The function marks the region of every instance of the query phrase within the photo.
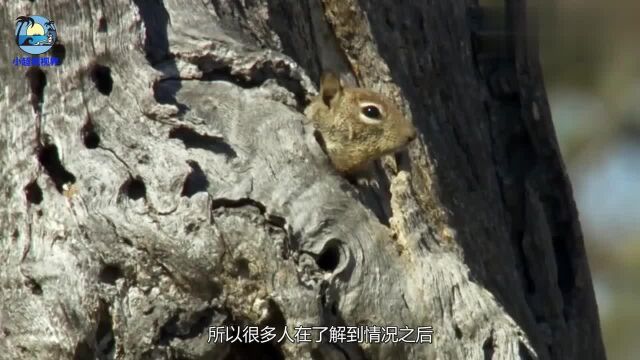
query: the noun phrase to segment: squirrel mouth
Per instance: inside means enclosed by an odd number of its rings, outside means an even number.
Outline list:
[[[398,147],[390,150],[385,151],[380,154],[380,156],[393,155],[400,152],[404,151],[407,147],[410,142],[411,141],[409,141]]]

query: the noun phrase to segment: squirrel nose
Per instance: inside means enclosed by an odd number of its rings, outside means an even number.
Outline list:
[[[417,131],[414,129],[412,129],[408,136],[408,141],[410,142],[416,139],[417,135]]]

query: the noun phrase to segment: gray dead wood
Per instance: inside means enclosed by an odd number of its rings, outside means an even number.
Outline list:
[[[0,2],[0,29],[11,40],[18,15],[41,14],[55,20],[60,40],[52,54],[65,60],[60,68],[15,68],[10,62],[20,52],[12,41],[0,42],[0,201],[0,359],[604,359],[604,353],[591,280],[575,206],[554,133],[540,71],[522,0],[509,0],[497,23],[490,12],[462,1],[284,0],[53,1],[49,0]],[[407,152],[378,163],[379,188],[357,189],[333,172],[301,112],[323,69],[331,68],[395,98],[408,112],[422,135]],[[209,326],[248,325],[282,327],[347,325],[434,326],[432,344],[391,343],[207,344]]]

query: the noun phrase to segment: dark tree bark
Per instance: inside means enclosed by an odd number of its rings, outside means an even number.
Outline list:
[[[20,51],[12,41],[1,42],[0,150],[1,230],[0,358],[12,359],[257,359],[430,359],[604,359],[604,354],[591,279],[575,205],[554,132],[533,38],[528,29],[524,0],[508,0],[503,10],[485,10],[468,1],[279,0],[149,1],[37,1],[0,4],[1,31],[11,39],[14,17],[36,13],[55,20],[59,41],[51,54],[64,60],[60,67],[23,68],[10,65]],[[337,70],[358,83],[393,97],[419,127],[420,137],[407,151],[377,163],[378,187],[356,188],[334,173],[301,112],[323,69]],[[277,343],[253,344],[207,343],[209,328],[228,325],[270,326],[293,333],[295,326],[434,326],[433,343]]]

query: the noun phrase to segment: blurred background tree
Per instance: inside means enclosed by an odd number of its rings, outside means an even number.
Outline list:
[[[640,65],[640,3],[636,0],[544,0],[538,3],[537,14],[539,43],[547,90],[557,133],[567,168],[571,179],[585,237],[601,319],[602,330],[609,359],[637,359],[640,352],[640,342],[635,331],[640,327],[640,312],[636,309],[640,301]]]

